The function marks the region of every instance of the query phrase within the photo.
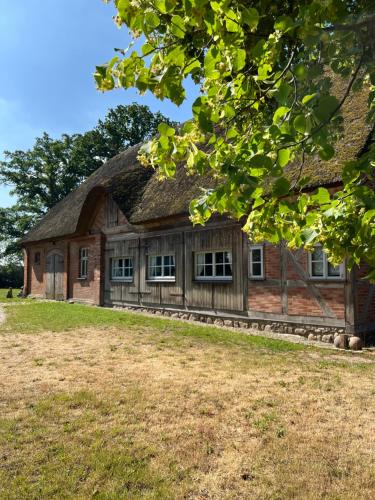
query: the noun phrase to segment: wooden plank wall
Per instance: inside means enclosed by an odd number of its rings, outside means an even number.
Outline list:
[[[224,311],[244,311],[244,292],[243,251],[243,237],[239,225],[212,229],[205,229],[168,232],[153,235],[149,233],[137,236],[122,236],[121,240],[109,239],[106,244],[105,273],[105,286],[104,299],[106,304],[127,303],[133,303],[157,306],[161,305],[199,309],[214,309]],[[194,280],[194,255],[196,251],[228,250],[232,252],[233,266],[233,280],[226,282],[199,282]],[[147,265],[148,255],[175,255],[176,277],[174,283],[147,281]],[[133,283],[110,281],[110,258],[121,256],[132,256],[134,265],[134,278]]]
[[[187,307],[214,309],[226,311],[243,311],[243,298],[244,280],[242,252],[242,234],[239,227],[235,226],[229,228],[211,229],[187,232],[185,245],[186,253],[186,263],[185,267],[186,281],[186,303]],[[229,281],[217,282],[213,281],[206,283],[195,280],[194,259],[194,254],[198,252],[209,251],[219,251],[222,250],[228,250],[232,252],[232,265],[233,279]]]
[[[124,302],[135,303],[139,303],[139,275],[138,271],[139,267],[139,238],[133,238],[107,243],[105,262],[105,281],[104,299],[105,303],[119,303]],[[132,282],[127,282],[115,281],[110,279],[111,262],[111,258],[120,257],[124,256],[128,256],[133,258],[134,274]]]

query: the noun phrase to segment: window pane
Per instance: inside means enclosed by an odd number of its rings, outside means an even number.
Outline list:
[[[208,264],[212,264],[213,260],[213,254],[211,253],[207,253],[203,255],[205,255],[205,263]]]
[[[149,256],[149,265],[151,266],[155,266],[156,264],[156,258],[155,256],[151,256],[150,258]]]
[[[225,263],[232,263],[232,256],[231,252],[224,252],[224,259]]]
[[[230,264],[226,264],[225,267],[225,276],[232,276],[232,266]]]
[[[253,262],[252,265],[252,276],[262,276],[262,268],[261,263],[255,262]]]
[[[197,265],[201,265],[204,264],[205,258],[204,254],[197,254]]]
[[[169,266],[170,264],[170,256],[164,256],[164,266]]]
[[[216,252],[215,259],[216,259],[216,263],[219,264],[224,262],[224,252]]]
[[[170,270],[171,268],[171,271],[170,276],[174,277],[175,275],[175,266],[173,266],[175,265],[171,266]]]
[[[261,262],[261,249],[253,249],[252,252],[252,262]]]
[[[161,266],[162,264],[162,257],[160,256],[156,256],[156,264],[157,266]]]
[[[168,266],[164,268],[164,276],[169,277],[170,275],[171,268]]]
[[[204,266],[202,264],[198,264],[197,267],[197,276],[204,276]]]
[[[211,264],[207,265],[205,265],[205,276],[213,276],[213,265]]]
[[[223,276],[224,274],[224,265],[222,264],[217,264],[216,267],[216,276]]]
[[[323,251],[322,247],[316,247],[313,252],[312,255],[312,260],[316,261],[320,260],[323,260]]]
[[[328,276],[340,276],[340,266],[335,266],[329,262],[328,263]]]
[[[317,262],[312,262],[312,276],[323,276],[323,261],[315,261]]]

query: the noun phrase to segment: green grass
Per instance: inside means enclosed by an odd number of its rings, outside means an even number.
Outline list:
[[[0,495],[2,499],[7,498],[77,498],[78,493],[80,498],[121,499],[146,498],[172,498],[168,476],[164,477],[149,466],[155,454],[151,446],[143,443],[136,443],[128,433],[126,427],[107,427],[112,415],[118,416],[120,410],[113,400],[102,398],[90,391],[82,390],[75,393],[58,393],[39,400],[34,404],[29,404],[25,415],[14,419],[0,418],[0,449],[10,447],[20,451],[18,463],[22,468],[22,472],[15,470],[11,480],[7,479],[7,487],[4,491],[0,483]],[[30,441],[36,441],[42,446],[34,452],[33,461],[28,462],[27,457],[22,452],[30,447]],[[122,400],[122,404],[132,405],[140,396],[129,391]]]
[[[11,302],[24,300],[17,297],[17,296],[20,291],[20,289],[13,289],[13,298],[11,299],[6,298],[6,295],[9,289],[1,288],[0,289],[0,303],[9,303]]]
[[[249,336],[237,332],[191,323],[114,310],[90,307],[84,305],[49,302],[29,301],[21,307],[6,307],[7,321],[4,325],[0,325],[0,335],[12,332],[25,333],[41,332],[46,330],[57,332],[72,330],[79,328],[93,327],[100,328],[112,327],[122,329],[128,329],[132,327],[141,327],[155,330],[160,333],[174,334],[174,339],[166,337],[165,342],[172,342],[177,341],[179,337],[198,339],[202,341],[230,345],[256,347],[279,352],[298,351],[310,348],[306,346],[282,340],[272,339],[260,336]]]

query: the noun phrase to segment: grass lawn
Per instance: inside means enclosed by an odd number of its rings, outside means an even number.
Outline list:
[[[252,498],[261,499],[318,498],[373,499],[375,490],[375,385],[375,357],[370,354],[343,353],[173,320],[71,304],[2,299],[7,321],[0,325],[0,499],[59,498],[135,499],[140,498],[217,499]]]

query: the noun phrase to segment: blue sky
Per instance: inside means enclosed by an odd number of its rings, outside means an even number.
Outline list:
[[[54,137],[67,133],[83,132],[92,128],[100,117],[104,117],[108,108],[137,101],[149,105],[153,112],[158,110],[177,121],[183,121],[191,116],[191,103],[198,91],[189,85],[189,100],[178,108],[169,102],[157,100],[150,95],[140,96],[133,90],[117,90],[103,94],[96,91],[92,75],[96,65],[108,61],[114,54],[113,47],[125,48],[130,41],[126,28],[118,29],[113,21],[114,8],[112,4],[106,5],[100,0],[8,0],[0,0],[0,57],[1,67],[0,90],[0,155],[5,150],[26,149],[32,147],[34,140],[45,131]],[[0,206],[9,206],[15,201],[9,195],[9,187],[0,186]]]

